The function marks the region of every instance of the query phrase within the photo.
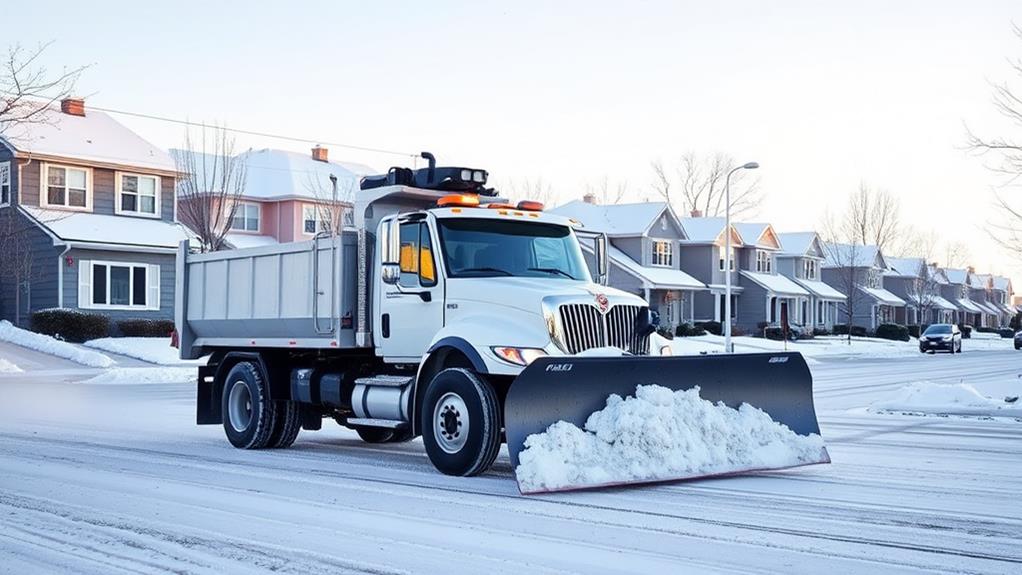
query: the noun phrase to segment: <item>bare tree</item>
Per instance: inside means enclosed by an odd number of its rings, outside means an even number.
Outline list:
[[[518,179],[512,178],[507,180],[505,185],[499,190],[501,196],[513,200],[531,200],[540,202],[546,205],[553,205],[560,199],[558,194],[550,183],[546,181],[541,177],[537,177],[533,179],[526,177]]]
[[[882,251],[891,246],[903,231],[900,225],[899,203],[895,197],[885,190],[875,190],[864,182],[849,198],[844,224],[846,234],[864,245],[875,245]]]
[[[587,181],[584,185],[585,194],[594,197],[597,203],[603,205],[612,205],[617,204],[624,200],[630,193],[630,189],[627,181],[617,181],[612,183],[608,177],[604,176],[602,179],[594,183]]]
[[[701,157],[692,151],[682,156],[673,170],[658,161],[652,162],[655,191],[681,214],[688,214],[694,210],[710,217],[721,216],[725,214],[725,187],[727,174],[737,166],[735,160],[727,154],[717,153],[711,156]],[[763,198],[758,178],[752,178],[746,170],[740,170],[731,175],[731,212],[733,217],[740,218],[756,215]]]
[[[847,341],[851,344],[851,335],[854,318],[854,312],[862,295],[859,287],[864,280],[859,261],[863,247],[855,234],[850,232],[853,228],[846,217],[840,222],[829,218],[825,225],[825,237],[824,248],[828,267],[832,268],[832,273],[836,280],[834,287],[845,297],[845,301],[839,308],[845,317],[845,324],[847,328]]]
[[[22,309],[31,308],[31,283],[41,276],[42,268],[35,263],[35,256],[29,236],[30,227],[34,225],[24,218],[15,217],[11,209],[6,209],[0,215],[0,246],[4,246],[0,254],[0,277],[6,285],[5,290],[13,290],[14,320],[15,325],[22,325]],[[23,297],[29,299],[23,302]]]
[[[36,48],[27,50],[18,43],[10,47],[0,69],[0,135],[16,127],[37,123],[47,123],[52,121],[53,116],[45,113],[53,104],[70,96],[81,73],[87,67],[65,68],[58,72],[51,72],[40,64],[40,59],[52,43],[39,44]]]
[[[178,192],[178,218],[197,235],[202,252],[217,251],[224,249],[226,236],[230,230],[239,206],[239,200],[245,188],[246,166],[234,155],[234,140],[225,129],[213,127],[201,129],[198,142],[194,142],[190,132],[186,132],[184,148],[174,153],[177,170],[180,174],[177,184]]]
[[[944,262],[944,267],[951,268],[962,268],[967,266],[971,258],[967,244],[960,241],[949,242],[945,247]]]
[[[308,173],[304,187],[315,197],[315,215],[317,223],[314,231],[304,230],[308,233],[323,232],[332,235],[337,235],[341,233],[344,227],[353,225],[353,207],[352,200],[357,186],[355,180],[347,177],[339,178],[332,173],[324,180],[320,174]]]

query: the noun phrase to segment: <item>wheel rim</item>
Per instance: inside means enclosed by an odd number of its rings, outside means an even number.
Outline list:
[[[230,423],[233,429],[237,432],[243,432],[248,429],[252,418],[252,406],[251,395],[247,385],[244,381],[238,380],[232,386],[228,401],[228,414]]]
[[[464,401],[457,393],[449,392],[441,397],[434,410],[433,425],[433,434],[440,448],[445,452],[451,454],[459,452],[464,446],[467,441],[470,425],[468,410]]]

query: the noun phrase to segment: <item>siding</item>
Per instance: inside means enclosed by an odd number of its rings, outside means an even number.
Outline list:
[[[851,270],[847,268],[828,268],[821,271],[823,281],[844,295],[848,296],[849,301],[838,305],[838,316],[835,323],[842,325],[848,322],[847,309],[848,303],[852,305],[852,325],[861,326],[872,330],[873,316],[873,299],[857,289],[853,290],[849,289],[848,285],[850,281],[857,286],[867,277],[868,269],[859,267]]]
[[[28,219],[11,207],[0,209],[0,224],[5,230],[9,224],[19,233],[23,233],[32,258],[32,270],[28,292],[22,292],[21,308],[22,312],[21,325],[27,326],[31,312],[57,306],[57,276],[59,249],[53,245],[52,239]],[[0,278],[0,318],[14,322],[16,313],[16,287],[13,278],[5,276]]]
[[[39,206],[39,185],[40,163],[37,161],[32,161],[20,167],[19,194],[21,204],[27,206]]]
[[[115,320],[135,318],[157,319],[155,318],[174,319],[175,263],[175,255],[169,255],[74,249],[67,256],[74,258],[74,266],[64,268],[64,308],[78,309],[78,287],[79,263],[83,260],[99,260],[160,265],[160,310],[85,310],[93,313],[101,313]]]
[[[610,240],[611,245],[622,251],[634,261],[642,263],[644,255],[643,244],[643,237],[632,237],[630,238],[615,238]]]
[[[744,290],[737,299],[738,307],[736,325],[747,332],[753,332],[757,330],[757,323],[767,321],[766,313],[767,293],[764,288],[752,281],[746,280],[743,285]]]
[[[720,276],[721,284],[723,281],[723,274],[717,273],[717,250],[715,246],[687,245],[682,244],[679,250],[680,269],[705,284],[716,283],[716,276]],[[697,313],[700,304],[697,299]],[[712,312],[712,300],[711,302],[711,314]]]

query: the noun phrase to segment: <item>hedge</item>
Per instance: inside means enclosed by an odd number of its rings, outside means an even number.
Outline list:
[[[34,312],[31,317],[31,330],[37,333],[48,335],[61,340],[77,343],[82,343],[89,340],[110,336],[110,322],[107,316],[67,309],[54,308]]]
[[[128,319],[115,322],[121,336],[128,337],[168,337],[175,328],[174,322],[166,319]]]
[[[1009,339],[1013,339],[1015,331],[1010,328],[1003,328],[998,330],[998,332],[1002,338]]]
[[[918,338],[920,337],[921,329],[921,325],[907,325],[908,332],[911,337]]]
[[[686,323],[682,323],[675,329],[675,335],[679,337],[686,337],[706,335],[706,330],[701,327],[697,327]]]
[[[655,330],[659,335],[669,340],[673,340],[674,335],[668,326],[660,326]]]
[[[866,328],[862,326],[853,325],[850,330],[852,336],[861,337],[866,337],[868,333]],[[832,333],[835,335],[848,335],[849,331],[849,326],[841,324],[836,324],[833,328]]]
[[[908,328],[905,326],[897,324],[882,324],[877,327],[875,335],[878,338],[899,341],[909,341],[910,339]]]
[[[817,327],[812,330],[813,336],[826,336],[831,335],[831,331],[826,328],[822,327]]]
[[[722,335],[722,326],[721,322],[713,321],[707,321],[703,322],[695,322],[694,327],[702,329],[711,334],[719,336]]]
[[[971,339],[971,334],[973,329],[972,326],[966,325],[960,325],[960,329],[963,339]]]

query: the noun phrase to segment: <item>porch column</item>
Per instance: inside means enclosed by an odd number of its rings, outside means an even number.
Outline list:
[[[714,305],[714,321],[718,322],[722,322],[721,315],[721,294],[717,293],[713,293]]]

